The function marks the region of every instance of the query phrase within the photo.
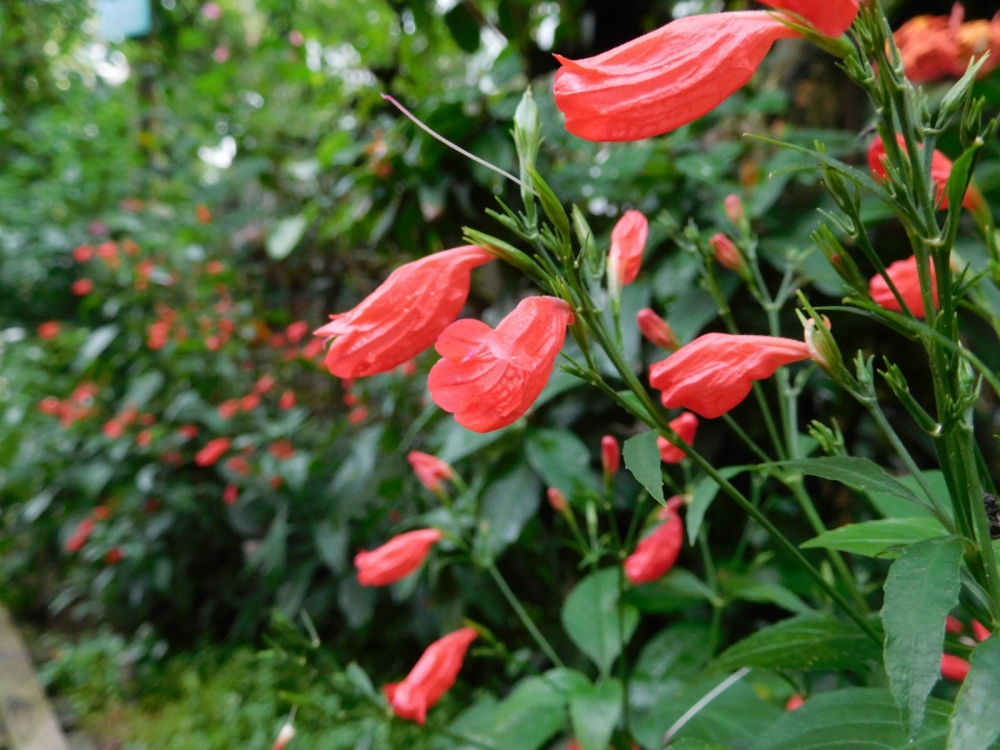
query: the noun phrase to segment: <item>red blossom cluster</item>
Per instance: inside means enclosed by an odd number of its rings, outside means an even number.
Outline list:
[[[973,59],[979,59],[988,53],[989,57],[977,73],[980,78],[995,70],[1000,64],[1000,12],[990,20],[979,20],[964,22],[965,10],[961,3],[955,3],[950,16],[919,15],[909,20],[895,32],[894,37],[903,61],[907,77],[917,83],[926,83],[963,75]]]
[[[39,401],[38,408],[43,414],[59,417],[61,426],[67,428],[79,421],[95,414],[94,400],[100,391],[99,387],[95,384],[87,382],[79,385],[67,399],[61,400],[53,396],[48,396]]]

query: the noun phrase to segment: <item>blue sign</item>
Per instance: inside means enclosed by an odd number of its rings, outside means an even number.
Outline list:
[[[125,38],[142,36],[148,34],[152,27],[152,13],[150,0],[97,0],[97,11],[101,26],[101,33],[105,40],[112,42],[120,41]]]

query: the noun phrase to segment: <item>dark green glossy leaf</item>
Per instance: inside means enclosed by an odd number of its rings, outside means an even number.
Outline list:
[[[889,494],[913,502],[919,506],[922,501],[914,492],[890,475],[881,467],[868,459],[855,457],[832,456],[781,462],[777,464],[789,470],[840,482],[857,490]]]
[[[562,623],[571,640],[606,674],[633,634],[638,623],[639,613],[634,606],[619,602],[621,579],[621,568],[615,567],[600,570],[587,576],[572,591],[563,606],[561,614]]]
[[[624,442],[623,455],[626,466],[640,484],[644,486],[653,498],[660,502],[664,502],[661,456],[657,444],[657,433],[653,431],[648,431],[629,438]]]
[[[824,533],[802,544],[802,548],[828,548],[850,553],[876,557],[891,553],[900,548],[918,541],[946,536],[947,532],[937,520],[931,517],[892,518],[847,525]]]
[[[569,698],[569,712],[575,737],[584,750],[606,750],[614,730],[622,715],[624,691],[621,682],[615,678],[577,689]]]
[[[951,719],[947,750],[988,750],[1000,735],[1000,711],[997,706],[1000,695],[1000,636],[994,635],[977,646],[970,659],[971,669],[955,702],[955,709]]]
[[[598,485],[594,471],[590,467],[591,457],[586,445],[573,433],[566,430],[543,428],[529,430],[524,448],[526,458],[533,469],[540,475],[547,486],[558,488],[569,497],[583,489],[597,490]]]

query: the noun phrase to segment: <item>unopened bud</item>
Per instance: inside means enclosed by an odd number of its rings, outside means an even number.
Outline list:
[[[619,472],[621,455],[619,443],[616,438],[610,435],[606,435],[602,438],[601,445],[601,449],[602,463],[605,477],[609,478],[614,476]]]
[[[650,308],[642,308],[637,315],[637,321],[641,332],[652,344],[668,350],[674,351],[680,348],[680,342],[669,323],[661,317]]]
[[[815,318],[806,319],[804,326],[804,338],[812,359],[823,368],[829,372],[836,371],[843,368],[843,360],[835,341],[829,331],[830,325],[829,320],[825,315],[823,319],[825,326],[817,327]]]
[[[547,491],[547,498],[552,508],[561,514],[567,513],[568,509],[568,503],[565,496],[558,488],[550,487]]]
[[[742,275],[746,269],[744,258],[735,244],[729,237],[722,233],[717,233],[711,237],[709,243],[715,255],[716,260],[722,265],[727,268]]]
[[[272,750],[284,750],[291,740],[295,737],[296,731],[294,727],[291,723],[285,723],[282,727],[274,744]]]
[[[745,209],[742,200],[736,193],[727,196],[724,200],[724,208],[727,216],[732,222],[738,226],[742,226],[746,218]]]

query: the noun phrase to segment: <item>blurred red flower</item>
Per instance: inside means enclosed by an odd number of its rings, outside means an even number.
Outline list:
[[[429,489],[434,492],[439,492],[442,488],[442,482],[454,479],[454,470],[448,463],[433,455],[414,450],[408,454],[407,459],[420,481]]]
[[[42,324],[38,327],[38,335],[44,340],[51,340],[58,336],[61,330],[61,324],[57,321],[49,321]]]
[[[886,268],[887,274],[914,315],[921,318],[925,317],[926,311],[921,290],[916,258],[912,255],[909,259],[897,261]],[[871,278],[869,291],[874,301],[883,308],[901,313],[902,308],[882,274],[877,274]],[[938,304],[936,273],[932,262],[930,266],[932,290],[936,309]]]
[[[212,440],[205,445],[195,456],[195,462],[200,466],[207,466],[215,464],[229,449],[232,443],[232,439],[225,437],[221,437]]]
[[[80,296],[85,296],[89,294],[93,291],[94,285],[91,279],[83,278],[74,282],[71,289],[74,294]]]
[[[640,541],[636,549],[624,562],[625,576],[634,584],[648,583],[662,578],[674,565],[682,548],[684,535],[684,526],[678,512],[684,500],[679,497],[672,497],[665,507],[657,514],[662,523]]]
[[[693,444],[698,430],[699,422],[698,417],[690,412],[685,412],[668,424],[689,445]],[[662,436],[657,438],[657,443],[660,451],[662,462],[670,464],[681,463],[686,457],[686,452]]]
[[[395,537],[385,544],[373,550],[360,552],[353,558],[358,571],[358,582],[364,586],[382,586],[392,584],[414,573],[424,562],[434,544],[444,538],[444,534],[438,529],[430,528],[403,533]]]
[[[429,646],[408,675],[402,682],[385,685],[383,689],[394,712],[402,718],[413,720],[422,725],[426,720],[427,711],[453,686],[461,669],[469,646],[478,636],[477,630],[466,626],[440,639]]]
[[[608,258],[608,272],[614,286],[618,289],[635,281],[640,271],[648,236],[648,220],[640,211],[630,210],[625,212],[615,225],[611,237],[611,246]]]

